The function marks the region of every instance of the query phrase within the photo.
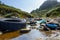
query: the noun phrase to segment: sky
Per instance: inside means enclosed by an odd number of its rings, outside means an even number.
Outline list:
[[[10,6],[12,6],[20,9],[27,12],[31,12],[31,11],[36,9],[40,7],[44,1],[47,1],[45,0],[0,0],[1,1],[6,4]],[[58,0],[58,1],[59,1],[60,0]]]

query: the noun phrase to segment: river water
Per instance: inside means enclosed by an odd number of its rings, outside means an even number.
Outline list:
[[[29,33],[23,34],[15,38],[11,39],[12,40],[60,40],[59,37],[60,39],[60,32],[58,32],[54,31],[53,33],[49,32],[51,33],[47,32],[46,34],[46,32],[35,29],[31,29],[31,31]],[[49,34],[48,35],[48,33],[49,33]]]
[[[45,39],[46,35],[45,36],[42,32],[38,31],[40,30],[32,29],[29,33],[25,34],[22,35],[11,40],[37,40],[43,38],[41,39]]]
[[[34,29],[33,29],[28,33],[24,34],[10,40],[60,40],[60,33],[59,32],[55,34],[55,32],[53,35],[52,33],[50,37],[48,36],[44,33],[38,30]]]

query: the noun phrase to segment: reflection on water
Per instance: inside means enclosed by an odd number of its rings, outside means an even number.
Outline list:
[[[46,34],[45,33],[35,29],[32,29],[29,33],[21,35],[17,37],[12,39],[13,40],[60,40],[60,32],[56,32],[56,30],[54,33],[50,34],[52,36],[46,36]]]
[[[42,32],[38,31],[40,30],[32,29],[29,33],[25,34],[22,35],[11,40],[37,40],[43,38],[41,39],[45,39],[46,35],[45,36]]]
[[[10,40],[60,40],[60,32],[57,32],[55,31],[55,32],[53,32],[51,35],[50,33],[47,32],[45,33],[45,32],[41,32],[42,31],[36,30],[36,29],[32,29],[29,33],[21,35],[15,38],[14,38]],[[46,34],[48,34],[46,35]],[[47,36],[48,35],[48,36]],[[50,35],[50,36],[49,35]]]
[[[23,34],[15,38],[14,38],[10,40],[56,40],[58,38],[60,40],[59,37],[60,39],[60,32],[56,31],[51,32],[53,31],[40,31],[36,29],[31,29],[31,31],[29,33]],[[26,27],[29,28],[31,26]],[[52,39],[50,39],[50,38],[51,38]]]

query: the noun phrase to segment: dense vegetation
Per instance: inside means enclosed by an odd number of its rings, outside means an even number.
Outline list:
[[[29,17],[34,17],[32,15],[27,12],[25,12],[17,8],[10,6],[7,5],[3,3],[2,4],[0,0],[0,17],[4,17],[2,18],[7,17],[5,18],[9,17],[7,18],[15,16],[14,17],[24,18]]]
[[[60,17],[60,2],[54,1],[46,1],[37,9],[32,11],[31,14],[32,14],[36,17]]]

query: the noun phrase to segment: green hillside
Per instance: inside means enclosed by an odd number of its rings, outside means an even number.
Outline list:
[[[55,17],[60,17],[60,7],[55,7],[57,8],[51,9],[51,10],[47,12],[46,16],[48,17],[52,17],[57,18]]]
[[[32,11],[31,14],[35,16],[33,17],[60,17],[60,2],[54,1],[46,1],[37,9]],[[58,10],[58,11],[57,12],[57,10]]]
[[[0,1],[0,17],[4,17],[2,18],[6,17],[10,18],[8,17],[14,17],[12,16],[22,18],[30,17],[34,17],[32,15],[27,12],[26,12],[14,7],[6,5],[7,4],[2,4]]]

